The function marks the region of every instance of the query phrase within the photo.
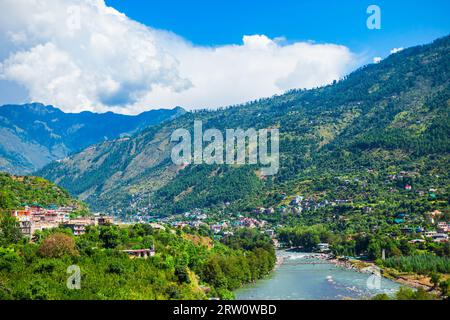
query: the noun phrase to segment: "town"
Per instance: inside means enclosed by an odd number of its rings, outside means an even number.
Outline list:
[[[280,243],[277,238],[277,230],[284,228],[282,217],[299,217],[328,209],[338,212],[340,207],[352,207],[366,214],[372,213],[373,207],[366,205],[360,206],[351,198],[338,199],[296,194],[288,196],[285,192],[277,193],[278,205],[273,207],[258,207],[247,213],[228,210],[230,203],[225,203],[222,209],[218,210],[196,208],[183,213],[168,216],[152,215],[150,206],[139,206],[140,195],[133,195],[130,206],[136,213],[124,216],[119,212],[114,215],[107,215],[100,213],[82,216],[77,214],[76,206],[59,207],[55,205],[44,207],[38,204],[26,205],[23,210],[13,210],[12,215],[17,219],[22,234],[31,240],[36,232],[60,227],[70,229],[75,236],[83,235],[89,226],[99,226],[113,224],[120,226],[124,226],[132,224],[148,224],[155,229],[182,229],[186,227],[190,228],[207,230],[216,241],[233,234],[235,230],[241,228],[249,228],[256,229],[272,238],[275,246],[289,247],[289,243]],[[436,243],[449,242],[450,227],[442,212],[438,209],[422,214],[422,218],[412,217],[403,212],[393,212],[385,217],[390,224],[398,227],[411,244],[419,244],[430,240]],[[393,174],[387,177],[386,183],[413,176],[414,172],[401,172],[397,175]],[[355,178],[351,180],[339,178],[340,184],[337,188],[343,188],[351,183],[364,185],[366,181]],[[428,191],[422,190],[415,190],[420,196],[435,199],[437,190],[431,187]],[[330,219],[345,222],[347,216],[343,215],[332,214]],[[322,243],[316,248],[320,251],[328,250],[330,244]],[[412,186],[408,183],[402,185],[403,192],[412,192]]]
[[[84,217],[82,216],[73,216],[74,212],[76,212],[76,206],[60,207],[53,205],[45,208],[36,204],[32,206],[27,206],[22,210],[15,210],[11,213],[18,221],[21,232],[27,238],[32,239],[36,232],[61,227],[70,229],[75,236],[79,236],[84,234],[88,226],[113,224],[114,220],[112,217],[99,214]]]

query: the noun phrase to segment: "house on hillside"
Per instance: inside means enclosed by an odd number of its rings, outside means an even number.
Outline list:
[[[114,224],[114,218],[110,216],[102,215],[98,215],[100,216],[96,216],[96,225],[97,225],[101,226]]]
[[[136,258],[149,259],[147,258],[155,256],[156,252],[154,246],[150,249],[146,249],[128,250],[122,250],[122,252],[126,253],[130,256],[129,257],[133,259]]]
[[[440,233],[438,233],[434,235],[433,234],[432,238],[434,242],[440,243],[444,242],[448,242],[449,236],[446,234]]]
[[[439,222],[437,226],[437,231],[440,233],[445,233],[449,232],[449,226],[447,222]]]
[[[437,232],[435,231],[426,231],[424,234],[425,237],[430,238],[437,234]]]

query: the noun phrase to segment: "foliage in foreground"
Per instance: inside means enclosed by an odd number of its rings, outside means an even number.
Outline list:
[[[272,270],[275,262],[275,253],[269,239],[251,230],[244,230],[227,240],[233,243],[233,248],[219,242],[214,242],[209,238],[189,231],[155,230],[146,225],[136,225],[126,228],[111,226],[93,227],[83,236],[76,238],[67,230],[55,230],[44,232],[37,243],[29,243],[21,239],[0,248],[0,300],[11,299],[53,300],[92,299],[206,299],[209,297],[233,298],[232,290],[266,275]],[[81,290],[71,290],[66,287],[68,266],[77,265],[81,270]],[[150,248],[154,244],[156,248],[156,255],[148,259],[132,259],[120,250],[129,249]],[[257,245],[247,250],[245,244],[249,242],[248,238],[257,240]]]

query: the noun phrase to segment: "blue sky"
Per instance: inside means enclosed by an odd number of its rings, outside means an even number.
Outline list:
[[[48,0],[41,2],[10,0],[3,2],[0,12],[0,104],[34,102],[53,105],[67,112],[93,111],[135,114],[151,109],[181,106],[189,110],[233,105],[282,93],[295,88],[309,89],[330,83],[341,78],[362,65],[383,59],[395,48],[405,48],[430,42],[437,38],[450,34],[450,0],[315,0],[147,0]],[[381,8],[381,30],[368,30],[366,23],[368,17],[367,8],[374,3]]]
[[[446,0],[330,0],[326,1],[274,0],[153,0],[149,1],[131,0],[107,0],[107,3],[133,19],[153,27],[172,31],[197,45],[219,45],[240,43],[244,34],[264,34],[272,38],[283,36],[292,41],[312,40],[321,43],[333,43],[345,45],[357,52],[368,51],[374,55],[387,56],[393,47],[408,47],[429,42],[450,33],[450,1]],[[373,3],[381,7],[382,19],[382,30],[369,30],[366,26],[366,8]]]

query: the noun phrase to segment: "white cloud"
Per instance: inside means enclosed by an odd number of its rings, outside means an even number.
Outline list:
[[[373,59],[373,63],[378,64],[383,60],[381,57],[374,57]]]
[[[402,51],[405,49],[402,47],[398,48],[393,48],[390,52],[390,54],[394,54]]]
[[[281,93],[291,88],[310,88],[329,83],[341,77],[359,64],[357,57],[346,47],[330,44],[316,44],[305,42],[286,44],[283,38],[271,39],[263,35],[244,35],[242,44],[213,47],[196,46],[172,33],[147,27],[128,18],[114,9],[106,6],[103,0],[46,0],[0,0],[2,8],[0,15],[0,80],[14,81],[27,88],[31,100],[55,105],[66,111],[75,112],[86,110],[103,112],[109,110],[126,113],[136,113],[152,108],[182,106],[188,109],[223,106]]]

